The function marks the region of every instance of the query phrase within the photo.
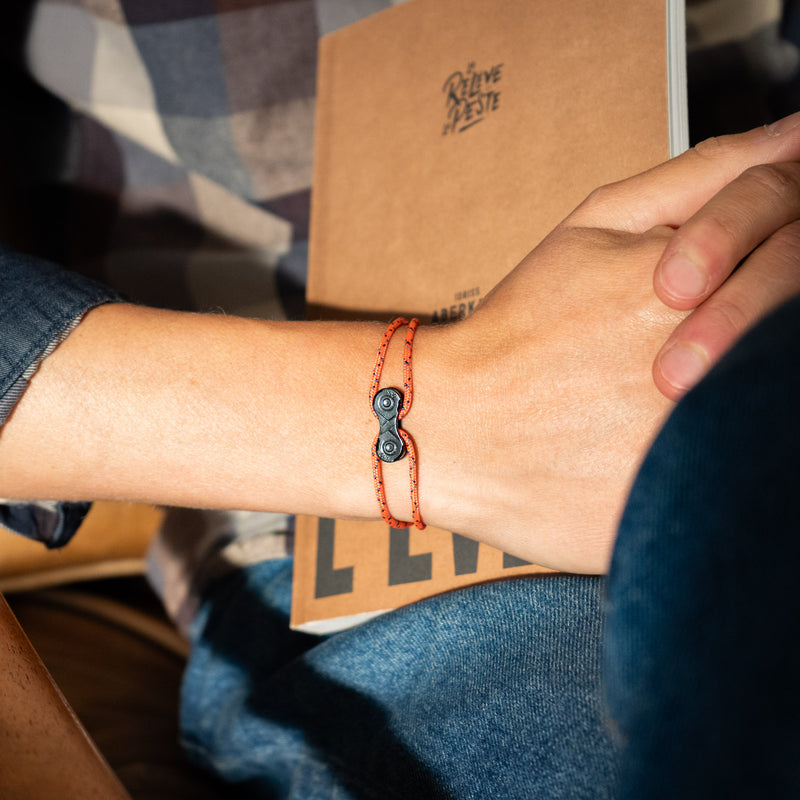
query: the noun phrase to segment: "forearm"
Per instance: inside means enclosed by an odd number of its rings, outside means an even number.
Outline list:
[[[271,323],[212,315],[193,315],[112,304],[90,312],[73,334],[44,362],[0,435],[0,495],[22,498],[120,499],[192,506],[282,510],[335,516],[376,517],[378,512],[371,481],[370,446],[377,428],[367,400],[371,371],[383,326],[374,324],[332,323],[310,324]],[[399,357],[393,349],[387,362],[386,379],[398,383]]]
[[[653,358],[687,312],[668,309],[653,292],[653,271],[680,224],[720,216],[739,203],[742,187],[751,200],[757,237],[778,226],[718,293],[717,311],[738,308],[736,296],[756,297],[759,315],[796,290],[796,228],[784,221],[797,215],[793,191],[780,196],[777,213],[759,211],[761,193],[735,175],[768,156],[800,155],[800,126],[781,133],[758,131],[717,143],[593,195],[536,248],[491,294],[472,318],[454,325],[419,329],[414,345],[414,403],[402,424],[418,443],[421,514],[428,524],[465,534],[537,563],[568,571],[602,571],[607,565],[617,522],[639,461],[672,405],[656,390],[651,373]],[[331,517],[379,518],[371,477],[371,447],[378,427],[368,401],[372,369],[384,326],[371,323],[271,323],[111,305],[95,309],[43,363],[0,435],[0,495],[23,498],[146,500],[155,503],[311,513]],[[403,521],[412,519],[406,460],[384,468],[390,513]],[[402,337],[395,337],[388,353],[383,385],[402,386]],[[746,236],[722,258],[732,270],[754,241]],[[699,211],[731,177],[733,189],[720,194],[723,213],[712,204]],[[715,310],[709,299],[699,313]],[[641,198],[660,197],[651,207]],[[745,291],[754,280],[760,291]]]

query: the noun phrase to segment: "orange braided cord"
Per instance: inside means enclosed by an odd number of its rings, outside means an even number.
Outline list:
[[[403,325],[408,325],[404,347],[403,366],[403,379],[404,385],[403,404],[398,414],[398,421],[404,417],[410,410],[413,398],[413,380],[412,363],[413,341],[419,321],[415,318],[410,321],[403,318],[397,318],[389,325],[380,344],[372,377],[372,382],[369,395],[370,406],[377,419],[373,402],[378,391],[386,355],[390,341],[396,330]],[[414,441],[410,434],[402,429],[397,430],[403,440],[409,457],[409,470],[410,490],[414,525],[422,531],[426,526],[421,517],[419,497],[417,454]],[[382,462],[377,453],[377,435],[372,448],[372,461],[373,481],[382,517],[387,524],[395,528],[409,528],[412,523],[399,521],[389,512],[382,472]]]
[[[370,407],[372,408],[372,404],[379,387],[387,350],[392,337],[395,331],[403,325],[408,324],[408,320],[401,318],[396,318],[389,326],[383,336],[378,352],[375,365],[373,371],[372,383],[369,396]],[[373,408],[373,414],[377,415]]]
[[[414,337],[419,323],[418,319],[414,318],[409,322],[404,345],[403,368],[404,392],[404,398],[403,405],[398,415],[398,420],[402,420],[406,415],[411,407],[413,396],[412,355]]]
[[[415,526],[421,530],[425,529],[426,525],[422,519],[420,510],[419,497],[417,457],[415,443],[410,434],[402,429],[399,430],[400,435],[403,439],[407,449],[409,458],[409,470],[410,488],[412,507],[412,516]]]
[[[376,437],[372,451],[372,462],[373,480],[377,498],[382,518],[390,527],[397,528],[408,528],[412,524],[409,522],[402,522],[393,517],[389,511],[385,491],[382,473],[382,462],[377,453],[377,447],[378,437]]]
[[[382,472],[382,462],[377,453],[377,436],[373,444],[372,457],[373,480],[382,518],[389,526],[400,529],[410,527],[412,523],[399,521],[389,512]],[[409,474],[411,493],[413,523],[419,530],[423,530],[427,527],[422,519],[419,501],[416,447],[412,437],[405,431],[400,428],[400,435],[403,439],[409,456]]]

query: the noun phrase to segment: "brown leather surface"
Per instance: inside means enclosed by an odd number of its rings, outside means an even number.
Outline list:
[[[236,797],[235,790],[218,782],[189,763],[180,746],[178,727],[179,688],[185,661],[179,643],[171,644],[168,635],[158,636],[158,627],[168,625],[148,612],[150,626],[131,621],[131,609],[147,608],[147,598],[138,598],[135,586],[141,580],[140,592],[148,591],[142,579],[125,579],[124,603],[108,599],[109,589],[92,604],[89,596],[66,590],[24,593],[9,598],[16,615],[65,696],[133,800],[214,800]]]
[[[0,596],[0,795],[17,800],[63,800],[96,798],[104,800],[129,800],[129,796],[103,760],[53,682],[4,600]]]

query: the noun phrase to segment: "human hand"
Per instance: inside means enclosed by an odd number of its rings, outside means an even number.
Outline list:
[[[449,328],[432,330],[419,339],[417,365],[423,365],[422,346],[446,354],[443,361],[429,350],[438,374],[421,375],[431,400],[448,412],[438,417],[430,448],[419,440],[420,454],[437,453],[427,467],[421,460],[420,482],[431,499],[425,517],[529,560],[565,571],[600,572],[606,570],[618,520],[639,461],[672,405],[652,383],[653,359],[676,327],[691,334],[693,320],[707,320],[698,328],[709,331],[714,314],[724,314],[725,302],[747,300],[744,313],[727,332],[782,300],[795,279],[785,254],[795,229],[784,225],[796,212],[788,190],[764,210],[760,202],[767,191],[758,180],[764,170],[745,171],[760,164],[800,159],[800,127],[785,124],[781,131],[760,130],[706,144],[644,174],[596,191],[501,283],[474,317]],[[749,261],[740,286],[732,277],[696,316],[664,305],[653,290],[653,269],[682,242],[696,241],[702,224],[729,217],[746,221],[723,250],[718,238],[715,252],[735,263],[746,247],[769,237]],[[440,375],[460,375],[461,394],[452,394],[456,381],[441,384]],[[793,174],[794,166],[781,165],[771,174]],[[782,260],[777,276],[767,257]],[[749,288],[760,274],[760,288],[755,297]]]
[[[779,304],[800,291],[800,271],[797,267],[800,255],[800,165],[796,161],[751,166],[711,198],[679,227],[659,260],[654,276],[655,291],[666,304],[675,309],[697,309],[672,333],[654,362],[654,378],[657,386],[668,398],[677,399],[696,383],[742,333]],[[757,133],[779,139],[800,123],[797,114]],[[724,142],[714,140],[699,145],[698,153],[712,159],[724,158]]]
[[[796,279],[790,255],[795,234],[797,168],[789,163],[800,159],[800,116],[778,126],[708,143],[644,174],[596,191],[501,283],[474,317],[454,325],[420,329],[415,346],[415,401],[406,421],[419,446],[422,517],[432,525],[465,534],[530,560],[564,571],[603,572],[607,565],[619,517],[639,461],[671,405],[652,380],[652,361],[688,311],[665,306],[653,290],[653,268],[677,242],[711,241],[713,274],[708,287],[715,286],[749,247],[759,245],[746,264],[678,328],[687,334],[726,314],[719,298],[752,304],[734,323],[781,300]],[[363,377],[371,367],[383,326],[369,323],[276,323],[145,309],[120,304],[95,308],[38,369],[0,436],[0,492],[11,498],[146,500],[157,504],[282,511],[370,519],[376,516],[369,455],[375,420],[365,409]],[[390,507],[397,518],[411,520],[407,471],[384,471]],[[771,193],[749,168],[766,163],[781,164],[770,175],[791,175],[790,191]],[[389,354],[385,376],[388,385],[401,385],[401,356]],[[719,237],[700,236],[711,219],[732,221]],[[325,446],[319,446],[319,420],[327,420]],[[337,388],[310,392],[309,386]]]

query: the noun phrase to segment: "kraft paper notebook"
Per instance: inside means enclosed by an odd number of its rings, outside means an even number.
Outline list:
[[[308,299],[311,317],[389,319],[402,314],[436,322],[464,316],[593,188],[647,169],[686,147],[683,1],[666,5],[664,0],[574,0],[568,4],[541,0],[410,0],[325,37],[320,44]],[[444,530],[392,530],[382,523],[357,523],[302,517],[297,522],[292,625],[319,633],[344,627],[386,610],[468,584],[546,571]]]

